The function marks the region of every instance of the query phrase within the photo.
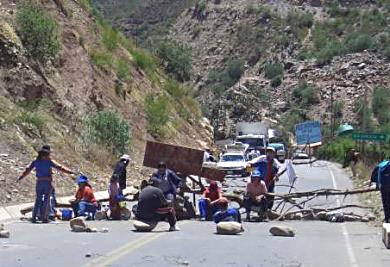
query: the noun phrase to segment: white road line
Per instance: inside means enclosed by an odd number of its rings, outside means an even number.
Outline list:
[[[354,267],[358,267],[358,265],[351,243],[346,225],[343,223],[339,224],[341,225],[342,231],[346,245],[349,258],[351,265],[349,266]],[[330,167],[328,165],[328,169],[329,171],[331,176],[334,189],[337,189],[337,185],[335,177]],[[337,205],[341,207],[341,203],[338,196],[336,198]]]

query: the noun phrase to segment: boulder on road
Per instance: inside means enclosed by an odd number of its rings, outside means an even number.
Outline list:
[[[88,224],[87,226],[86,219],[83,217],[77,217],[70,220],[70,226],[72,231],[75,232],[85,232],[88,228]]]
[[[10,236],[10,232],[6,230],[1,230],[0,233],[0,238],[9,238]]]
[[[295,232],[291,227],[279,225],[277,226],[272,226],[270,229],[270,233],[275,236],[282,236],[289,237],[293,237],[295,236]]]
[[[121,220],[130,220],[131,216],[131,211],[129,209],[125,208],[121,208],[120,213],[121,211]]]
[[[97,211],[95,215],[95,220],[101,221],[99,220],[105,220],[107,219],[107,215],[106,212],[102,211]]]
[[[217,234],[228,235],[235,235],[240,233],[244,231],[242,226],[240,223],[236,222],[219,222],[216,226],[216,228]]]
[[[157,225],[157,222],[154,221],[150,222],[145,222],[137,220],[134,220],[133,223],[133,225],[136,231],[141,232],[149,232],[153,230]]]

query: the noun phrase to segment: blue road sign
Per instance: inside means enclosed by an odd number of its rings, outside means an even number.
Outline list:
[[[297,144],[300,145],[316,143],[321,142],[321,129],[320,122],[318,121],[309,121],[299,124],[295,125],[295,129],[296,135]]]

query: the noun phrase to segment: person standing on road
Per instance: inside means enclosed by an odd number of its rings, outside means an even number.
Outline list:
[[[381,193],[383,207],[384,213],[384,222],[386,223],[390,223],[390,162],[389,160],[385,160],[378,164],[374,169],[371,176],[370,184],[375,183],[376,183],[376,187],[380,189]]]
[[[53,183],[53,188],[52,193],[50,197],[49,206],[48,211],[49,209],[48,216],[49,219],[54,221],[56,216],[56,205],[57,205],[55,189],[54,185]],[[51,155],[52,153],[51,146],[47,144],[45,145],[43,145],[41,149],[50,151]],[[38,214],[41,214],[40,210],[38,213]],[[42,217],[40,215],[38,216]]]
[[[170,226],[169,231],[177,231],[181,230],[176,226],[176,217],[174,207],[170,206],[161,189],[154,186],[145,181],[141,182],[141,190],[137,207],[135,214],[137,219],[143,221],[148,222],[152,221],[155,222],[168,220]]]
[[[351,169],[353,177],[356,177],[357,175],[357,166],[360,156],[358,152],[354,149],[351,150],[351,155],[350,157],[351,161],[350,166],[351,164]]]
[[[266,218],[267,202],[265,194],[267,193],[267,188],[265,183],[262,179],[263,175],[260,171],[257,170],[252,173],[251,177],[251,181],[247,185],[246,191],[246,195],[244,198],[244,206],[246,210],[246,220],[250,222],[250,214],[253,206],[259,207],[260,211],[260,219],[261,221]]]
[[[164,195],[166,199],[173,203],[176,198],[176,193],[177,195],[178,188],[181,182],[181,178],[173,171],[167,168],[166,163],[161,161],[158,165],[158,170],[153,174],[151,178],[151,182],[155,186],[162,190]]]
[[[41,149],[38,153],[37,159],[33,161],[18,178],[17,182],[21,181],[25,177],[35,168],[37,180],[36,187],[36,198],[33,211],[32,218],[32,222],[35,223],[37,219],[37,214],[39,210],[41,214],[41,219],[43,223],[48,223],[48,219],[49,199],[53,189],[52,183],[53,179],[52,174],[52,170],[53,168],[65,173],[70,174],[76,174],[76,173],[67,168],[64,167],[53,161],[50,156],[50,150],[45,149]]]
[[[121,208],[120,203],[126,200],[126,199],[120,187],[119,180],[119,176],[114,176],[114,174],[111,178],[108,191],[109,193],[109,198],[110,218],[113,220],[120,220],[121,218]]]
[[[131,160],[130,156],[127,154],[123,154],[120,159],[117,163],[113,172],[113,173],[112,177],[116,176],[114,180],[118,180],[119,181],[119,185],[122,191],[123,190],[127,187],[126,186],[127,173],[126,169],[128,165]]]
[[[211,181],[209,186],[203,193],[203,197],[199,199],[199,213],[200,211],[201,220],[212,220],[212,215],[219,210],[219,201],[221,200],[222,196],[220,189],[219,191],[218,185],[216,181]]]
[[[256,169],[264,174],[264,181],[267,187],[267,191],[270,193],[274,193],[275,186],[275,182],[278,181],[282,171],[281,164],[276,158],[276,150],[272,147],[266,147],[266,155],[257,158],[249,162],[252,168]],[[272,209],[274,202],[274,196],[267,196],[267,208]]]

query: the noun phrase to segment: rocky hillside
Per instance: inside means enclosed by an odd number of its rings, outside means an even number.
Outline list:
[[[389,96],[389,60],[390,56],[389,37],[389,14],[390,2],[386,0],[361,0],[357,1],[327,0],[199,0],[193,6],[184,10],[169,27],[169,38],[189,46],[192,52],[193,70],[191,81],[196,89],[205,114],[212,120],[217,138],[225,138],[234,132],[234,122],[241,120],[258,120],[268,117],[279,120],[285,128],[291,130],[295,123],[308,119],[320,119],[326,123],[330,122],[332,115],[336,123],[347,122],[368,129],[370,125],[388,124],[387,120],[378,119],[378,112],[370,112],[372,97],[379,88],[385,88]],[[127,16],[128,22],[133,17]],[[154,8],[159,5],[155,1]],[[125,28],[125,24],[118,23]],[[366,117],[363,113],[369,113]]]
[[[49,143],[54,151],[54,158],[75,170],[79,170],[89,175],[96,189],[105,190],[110,176],[113,163],[121,153],[128,152],[136,161],[130,169],[130,184],[136,184],[148,171],[141,168],[146,140],[158,140],[200,148],[212,142],[212,132],[207,120],[202,119],[197,105],[188,89],[166,76],[150,54],[136,47],[132,42],[110,27],[99,15],[88,0],[15,1],[11,0],[0,0],[0,204],[30,201],[34,193],[35,178],[32,174],[18,185],[14,182],[23,169],[35,156],[35,152],[42,144]],[[74,181],[69,177],[57,174],[56,189],[59,195],[73,193]]]

